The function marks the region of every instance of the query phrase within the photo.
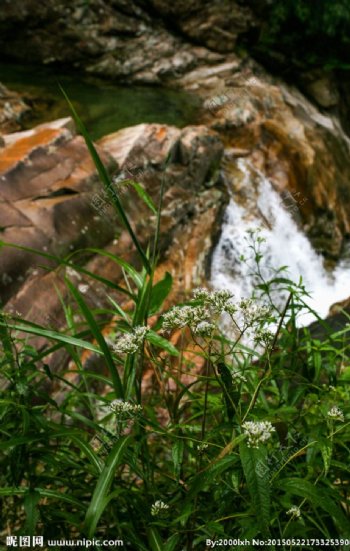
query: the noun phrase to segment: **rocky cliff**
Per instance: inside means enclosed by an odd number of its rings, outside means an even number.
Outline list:
[[[345,78],[340,89],[329,72],[312,72],[303,86],[307,95],[277,76],[273,76],[245,53],[237,53],[237,43],[259,29],[261,12],[257,2],[177,2],[172,5],[161,0],[124,2],[97,0],[74,2],[49,0],[40,6],[35,0],[25,0],[18,5],[5,0],[0,13],[0,47],[8,58],[48,64],[57,64],[130,83],[165,83],[195,92],[202,100],[201,125],[181,129],[163,125],[138,125],[105,137],[97,144],[101,155],[115,179],[115,184],[138,231],[146,244],[155,221],[131,188],[123,188],[122,183],[128,176],[141,181],[156,203],[162,178],[166,183],[162,231],[162,260],[157,277],[167,270],[176,276],[175,293],[177,297],[207,278],[210,255],[216,241],[229,192],[239,201],[241,191],[238,161],[242,158],[270,180],[283,199],[294,200],[294,213],[299,225],[305,229],[316,249],[333,260],[338,259],[350,234],[350,213],[349,190],[350,168],[346,118],[349,87]],[[49,322],[58,327],[62,322],[62,313],[55,287],[63,292],[62,275],[49,255],[62,256],[85,247],[98,247],[134,258],[131,243],[119,225],[102,191],[82,138],[77,136],[70,120],[57,121],[25,132],[13,133],[27,107],[15,94],[0,88],[4,137],[0,145],[0,200],[2,240],[39,249],[44,254],[41,259],[33,252],[10,248],[1,250],[1,294],[9,310],[18,312],[39,323]],[[121,274],[110,259],[91,254],[78,261],[86,268],[118,283]],[[103,306],[105,298],[98,286],[90,287],[89,277],[79,276],[78,283],[93,305]],[[164,163],[170,152],[172,161],[165,167]]]

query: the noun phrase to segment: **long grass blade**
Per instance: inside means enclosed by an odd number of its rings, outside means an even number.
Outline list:
[[[60,89],[67,102],[75,122],[84,139],[99,175],[100,179],[106,190],[115,208],[130,236],[137,250],[148,273],[151,271],[151,266],[131,226],[127,216],[118,196],[112,188],[111,181],[106,169],[99,156],[91,138],[85,126],[78,115],[74,107],[64,89],[60,85]]]
[[[114,387],[117,397],[122,398],[124,394],[122,384],[112,356],[107,344],[93,315],[81,295],[72,283],[66,278],[66,282],[69,289],[74,297],[90,328],[92,333],[99,345],[104,357],[111,374]]]
[[[127,446],[131,440],[131,436],[121,438],[117,443],[116,443],[108,457],[104,468],[98,479],[90,504],[85,517],[84,529],[90,539],[94,535],[96,528],[98,522],[108,501],[108,492],[110,487],[116,470],[121,461]]]

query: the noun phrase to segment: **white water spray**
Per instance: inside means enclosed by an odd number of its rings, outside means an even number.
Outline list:
[[[243,177],[239,187],[239,204],[232,199],[227,208],[219,242],[213,254],[211,273],[211,284],[216,289],[229,289],[237,300],[251,296],[256,280],[256,268],[255,255],[249,245],[249,232],[260,229],[259,236],[265,240],[260,247],[263,257],[260,262],[260,270],[265,280],[271,279],[275,274],[274,269],[284,266],[289,267],[280,275],[298,283],[301,277],[306,290],[310,293],[311,298],[306,297],[305,302],[323,318],[327,316],[330,306],[336,302],[346,299],[350,296],[350,262],[344,260],[331,272],[325,269],[322,257],[315,252],[310,242],[294,220],[290,212],[267,178],[255,170],[253,184],[251,168],[246,161],[239,160],[237,165]],[[306,312],[299,316],[299,325],[307,325],[315,319],[312,313]],[[287,295],[274,296],[278,306],[283,306]],[[242,261],[243,256],[246,260]]]

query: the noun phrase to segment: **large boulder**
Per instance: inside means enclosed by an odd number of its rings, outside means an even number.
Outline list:
[[[155,227],[155,216],[128,182],[132,179],[140,182],[157,205],[161,186],[164,191],[160,238],[160,264],[155,276],[156,281],[167,271],[173,275],[175,283],[171,300],[179,300],[185,297],[195,285],[203,284],[208,277],[211,253],[219,234],[223,211],[228,199],[226,192],[220,181],[218,169],[223,151],[223,143],[215,132],[203,126],[193,126],[182,129],[156,124],[144,124],[125,129],[105,137],[98,142],[97,148],[109,170],[114,172],[114,189],[125,207],[135,231],[144,247],[152,243]],[[38,127],[32,131],[4,137],[7,145],[3,152],[3,171],[0,177],[0,189],[7,218],[2,240],[37,249],[43,253],[61,257],[87,246],[99,247],[110,253],[121,256],[138,267],[139,260],[129,235],[118,222],[109,201],[100,184],[81,138],[76,136],[69,119]],[[6,303],[6,311],[16,313],[34,322],[57,329],[65,325],[61,299],[69,300],[63,279],[66,274],[73,280],[91,308],[102,308],[108,305],[107,289],[102,282],[58,265],[56,261],[31,251],[2,247],[0,254],[1,272],[6,275],[1,284],[2,301]],[[108,255],[76,255],[72,258],[87,270],[120,285],[123,278],[122,269]],[[122,304],[125,299],[115,290],[109,288],[108,293]],[[63,363],[62,357],[55,355],[50,360],[52,367]],[[46,345],[45,339],[36,338],[30,342],[39,347]],[[6,155],[16,143],[16,155],[9,159]]]

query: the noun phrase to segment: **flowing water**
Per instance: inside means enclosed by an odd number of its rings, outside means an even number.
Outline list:
[[[275,269],[285,266],[289,267],[278,275],[289,278],[297,284],[302,277],[303,284],[311,296],[304,301],[323,318],[327,316],[330,306],[334,303],[350,297],[350,260],[343,259],[332,271],[325,269],[323,257],[317,254],[295,219],[291,210],[271,184],[268,179],[250,166],[248,162],[241,159],[236,163],[240,176],[240,182],[226,210],[221,237],[215,250],[212,261],[212,286],[217,289],[229,289],[237,299],[250,297],[257,282],[255,252],[251,247],[255,238],[265,239],[260,244],[263,256],[259,263],[261,274],[266,281],[276,276]],[[306,325],[315,319],[309,311],[300,314],[299,325]],[[282,309],[286,299],[286,293],[275,293],[273,298]]]
[[[97,78],[66,73],[48,67],[26,66],[0,63],[0,81],[12,90],[18,91],[25,100],[34,107],[33,113],[25,121],[25,126],[29,128],[37,124],[63,117],[69,116],[69,111],[66,103],[59,89],[58,82],[65,89],[93,138],[97,139],[109,133],[123,128],[141,123],[162,123],[181,127],[195,123],[201,103],[197,96],[186,92],[151,86],[120,85]]]

